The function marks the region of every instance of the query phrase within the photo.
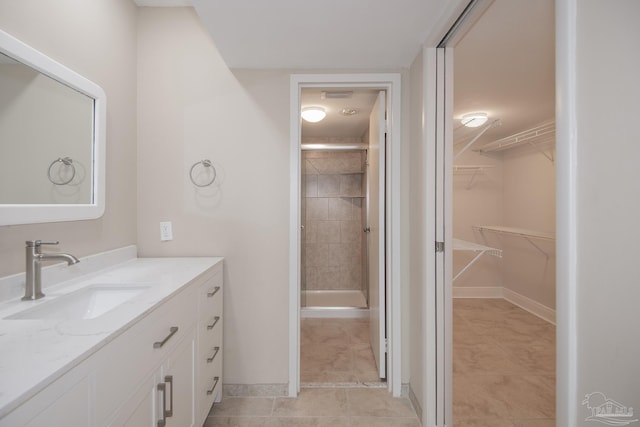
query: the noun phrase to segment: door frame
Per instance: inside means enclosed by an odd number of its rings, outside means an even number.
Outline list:
[[[388,338],[387,386],[390,393],[398,398],[401,394],[401,368],[402,342],[401,338],[400,237],[400,206],[401,132],[401,75],[397,73],[363,73],[359,74],[291,74],[290,79],[290,211],[289,244],[289,373],[288,396],[296,397],[300,389],[300,298],[301,202],[301,121],[299,112],[301,105],[301,92],[303,88],[312,88],[333,87],[378,89],[387,91],[387,144],[390,144],[386,161],[387,165],[387,197],[385,202],[387,214],[386,239],[386,284],[387,290],[386,311]]]

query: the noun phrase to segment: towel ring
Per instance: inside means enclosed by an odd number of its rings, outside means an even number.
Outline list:
[[[69,157],[62,157],[64,158],[59,158],[55,160],[49,165],[48,172],[48,179],[55,185],[65,185],[70,183],[74,178],[76,174],[76,170],[73,164],[73,160]],[[52,169],[54,165],[59,163],[63,163],[66,167],[70,167],[72,172],[71,176],[69,179],[62,181],[56,181],[52,176]],[[60,164],[59,167],[63,167]]]
[[[190,170],[189,175],[190,179],[195,186],[200,187],[205,187],[211,185],[215,180],[217,176],[217,172],[215,168],[212,164],[210,160],[205,159],[200,161],[193,164]],[[199,164],[206,168],[211,168],[213,172],[213,175],[211,179],[205,183],[201,184],[197,183],[195,179],[193,174],[195,169]]]

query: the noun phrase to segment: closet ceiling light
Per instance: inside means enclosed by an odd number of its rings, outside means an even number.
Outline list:
[[[470,113],[462,116],[461,121],[462,125],[469,127],[478,127],[482,125],[487,122],[488,118],[487,113]]]
[[[318,122],[322,120],[326,117],[326,113],[324,108],[320,107],[303,107],[302,110],[301,115],[304,120],[308,122],[314,123]]]

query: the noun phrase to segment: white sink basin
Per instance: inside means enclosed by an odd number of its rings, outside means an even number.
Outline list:
[[[105,284],[94,284],[69,294],[60,296],[50,301],[7,317],[5,319],[46,319],[71,320],[92,319],[102,315],[134,297],[149,288],[149,285]]]

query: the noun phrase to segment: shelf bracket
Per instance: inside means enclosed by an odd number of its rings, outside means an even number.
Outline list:
[[[529,237],[523,236],[522,236],[525,240],[541,253],[542,253],[548,261],[549,257],[549,256],[547,252],[546,252],[533,242]]]
[[[552,154],[546,152],[538,146],[539,145],[531,141],[527,141],[529,145],[539,152],[549,160],[553,163],[554,162],[554,158]]]
[[[490,123],[485,125],[485,127],[470,141],[459,151],[454,155],[454,160],[456,159],[462,154],[470,147],[487,131],[495,126],[499,126],[501,123],[500,119],[495,119]]]

